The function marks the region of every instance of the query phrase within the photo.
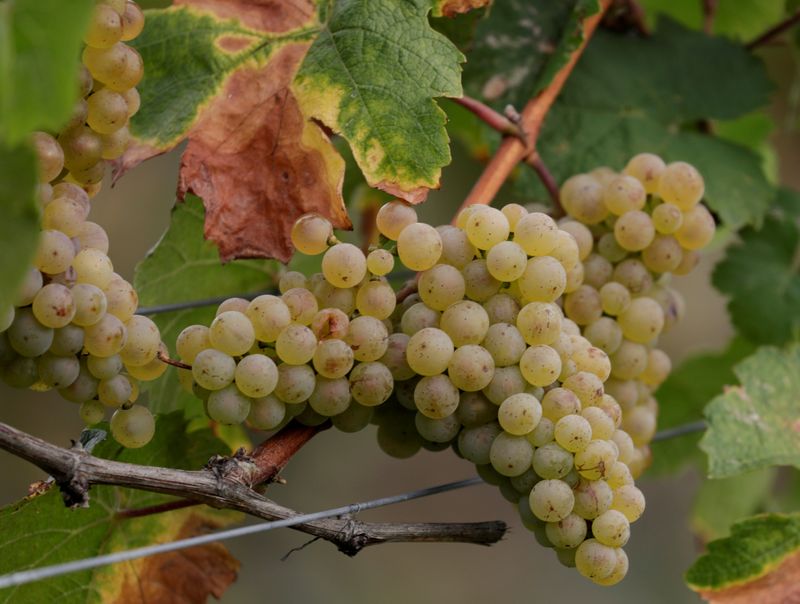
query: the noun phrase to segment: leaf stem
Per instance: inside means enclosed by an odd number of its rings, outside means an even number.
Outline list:
[[[571,55],[565,65],[557,72],[548,86],[526,104],[522,112],[520,126],[527,136],[527,145],[516,137],[509,137],[504,140],[462,204],[462,208],[474,204],[490,204],[508,177],[517,165],[536,150],[536,143],[544,120],[553,103],[557,97],[586,47],[592,35],[612,0],[601,0],[599,13],[587,18],[582,22],[583,41]]]
[[[513,136],[524,140],[524,134],[520,127],[505,116],[478,100],[467,96],[463,96],[449,99],[453,102],[467,109],[487,125],[505,136]]]
[[[563,217],[566,213],[560,201],[559,187],[555,179],[538,153],[534,152],[525,159],[525,162],[534,169],[542,183],[547,190],[550,197],[554,205],[553,216],[555,218]]]
[[[702,5],[704,20],[703,26],[704,32],[708,35],[712,35],[713,31],[714,23],[718,6],[718,0],[702,0]]]
[[[774,38],[796,25],[800,22],[800,9],[797,9],[794,13],[774,26],[768,29],[763,33],[745,45],[745,49],[752,50],[761,46],[768,42],[772,41]]]

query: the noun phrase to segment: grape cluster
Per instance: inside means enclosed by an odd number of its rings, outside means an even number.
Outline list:
[[[636,477],[648,466],[650,458],[649,443],[655,433],[658,405],[653,393],[671,372],[671,361],[667,354],[657,347],[659,335],[672,327],[684,314],[684,303],[678,292],[669,286],[670,274],[685,275],[698,263],[698,251],[713,239],[716,221],[702,203],[705,187],[702,175],[691,165],[682,161],[668,164],[655,154],[643,153],[632,158],[620,174],[604,167],[569,178],[561,187],[561,199],[568,216],[560,225],[574,235],[585,251],[583,285],[564,299],[565,314],[581,327],[582,335],[610,356],[611,376],[604,387],[621,405],[623,413],[622,425],[637,447],[630,469]]]
[[[81,96],[71,121],[57,137],[40,131],[32,136],[39,163],[39,195],[42,211],[42,230],[33,265],[28,271],[13,306],[0,310],[0,376],[8,386],[38,390],[57,390],[64,399],[80,404],[80,416],[89,426],[103,420],[107,408],[116,409],[111,419],[111,431],[118,442],[129,447],[141,447],[152,438],[156,424],[148,408],[132,404],[138,399],[139,381],[156,379],[167,367],[156,358],[163,346],[157,326],[149,319],[135,314],[139,300],[133,286],[116,273],[108,256],[109,240],[102,226],[88,220],[91,198],[99,191],[106,160],[120,156],[128,142],[127,121],[140,104],[134,87],[143,74],[140,56],[121,41],[133,39],[143,28],[143,13],[131,0],[107,0],[96,4],[83,55],[85,65],[80,79]]]
[[[353,432],[375,423],[379,447],[395,457],[409,457],[422,448],[434,451],[450,448],[477,466],[479,474],[518,507],[524,523],[548,546],[555,547],[560,560],[601,584],[614,584],[626,574],[628,561],[623,550],[631,525],[643,512],[644,500],[629,467],[637,455],[633,440],[622,428],[622,408],[603,388],[613,369],[610,357],[581,334],[579,324],[563,314],[564,301],[583,287],[583,251],[575,236],[546,215],[512,203],[501,209],[472,205],[459,214],[456,224],[437,227],[418,222],[415,208],[396,200],[383,206],[375,219],[384,244],[365,253],[356,246],[336,240],[329,222],[316,214],[302,217],[294,226],[291,239],[299,252],[322,256],[322,272],[308,277],[289,271],[280,278],[280,295],[263,295],[253,300],[229,299],[221,305],[211,326],[188,326],[177,339],[177,353],[192,369],[181,371],[181,383],[203,400],[209,417],[221,423],[247,422],[254,428],[275,429],[293,418],[312,426],[329,420],[342,431]],[[398,302],[388,277],[397,262],[418,273],[417,292]]]

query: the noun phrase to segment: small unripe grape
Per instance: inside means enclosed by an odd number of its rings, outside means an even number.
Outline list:
[[[380,280],[374,280],[363,283],[358,289],[356,297],[356,305],[357,309],[361,315],[376,317],[380,320],[388,319],[394,311],[396,306],[396,295],[392,287],[387,282]],[[460,273],[456,272],[460,278]]]
[[[291,239],[292,243],[297,250],[304,254],[311,255],[317,255],[322,253],[328,249],[328,243],[333,235],[333,231],[331,223],[324,217],[314,214],[306,214],[298,219],[294,224],[291,230]]]
[[[415,209],[410,205],[399,200],[395,200],[381,206],[376,216],[376,225],[380,233],[384,235],[388,239],[396,241],[399,237],[404,228],[417,222],[417,215]]]
[[[665,167],[664,161],[656,155],[649,153],[640,153],[631,158],[625,168],[624,173],[637,179],[644,187],[647,193],[656,193],[660,177]]]
[[[529,433],[536,428],[542,416],[542,407],[538,400],[532,395],[525,393],[519,393],[511,396],[502,402],[498,411],[498,420],[502,428],[511,435],[524,435]]]
[[[270,395],[265,397],[253,399],[251,405],[247,420],[250,426],[259,430],[272,430],[280,425],[286,415],[286,408],[285,404],[274,396]]]
[[[390,273],[394,267],[394,256],[386,250],[382,249],[377,249],[370,252],[367,257],[367,267],[370,273],[377,276],[384,276]]]
[[[350,406],[352,399],[350,388],[350,384],[347,378],[342,377],[332,379],[319,376],[316,379],[316,385],[308,401],[309,406],[315,411],[321,415],[328,417],[337,415],[343,412]]]
[[[668,203],[662,203],[655,207],[652,212],[651,217],[656,231],[663,234],[672,234],[679,229],[683,221],[683,214],[681,210],[678,206]]]
[[[338,243],[326,251],[322,261],[322,271],[327,281],[335,286],[344,288],[356,286],[365,278],[367,269],[366,259],[362,251],[354,245],[347,243]]]
[[[703,177],[694,166],[685,162],[675,162],[667,165],[659,177],[658,194],[665,202],[674,204],[684,211],[690,210],[694,206],[702,199],[705,189]]]
[[[232,357],[218,350],[212,348],[203,350],[197,354],[192,364],[192,373],[195,380],[200,386],[208,390],[219,390],[227,386],[233,382],[235,374],[236,363]]]
[[[574,498],[571,488],[565,483],[560,480],[542,480],[532,488],[529,498],[529,503],[531,510],[536,517],[546,522],[556,522],[562,520],[571,513],[574,503]]]
[[[209,330],[209,336],[212,346],[231,356],[241,356],[251,349],[255,341],[255,330],[250,320],[245,314],[235,311],[226,311],[217,316],[212,323]]]
[[[140,448],[150,442],[155,433],[155,420],[148,408],[138,405],[134,405],[127,409],[121,408],[114,412],[110,422],[111,433],[115,440],[125,447],[130,448]]]
[[[500,474],[508,477],[521,475],[531,467],[533,449],[529,442],[521,436],[516,436],[503,432],[496,437],[492,443],[489,456],[492,467]]]
[[[647,343],[658,337],[664,326],[664,313],[659,303],[651,298],[647,297],[641,297],[633,300],[625,311],[618,316],[618,321],[624,336],[629,340],[639,343]]]
[[[684,211],[682,223],[675,233],[675,237],[680,245],[688,250],[698,250],[708,245],[713,238],[715,230],[715,223],[713,217],[707,209],[702,205],[697,205],[688,210]]]
[[[646,192],[642,183],[634,177],[622,175],[613,179],[605,186],[603,194],[603,200],[606,206],[612,214],[619,216],[624,214],[629,211],[640,210],[644,207],[646,200]]]
[[[626,212],[619,217],[615,223],[614,228],[614,235],[617,241],[622,248],[629,251],[640,251],[646,248],[652,241],[655,236],[655,229],[649,214],[639,210],[635,210]]]
[[[441,255],[443,246],[441,237],[436,229],[427,224],[415,222],[403,228],[397,239],[397,252],[402,263],[408,268],[415,271],[423,271],[433,267],[438,262]]]
[[[603,187],[597,179],[587,174],[578,174],[565,181],[560,190],[560,200],[567,213],[581,222],[588,225],[596,224],[604,220],[608,214],[608,210],[603,201]]]
[[[215,391],[210,394],[206,403],[207,412],[210,418],[223,424],[229,425],[233,425],[241,423],[247,418],[250,412],[251,402],[249,398],[240,392],[234,384]]]

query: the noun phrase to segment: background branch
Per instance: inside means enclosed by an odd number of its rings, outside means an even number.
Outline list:
[[[548,86],[540,93],[526,104],[522,112],[520,126],[525,133],[529,144],[524,144],[519,138],[509,137],[504,140],[463,203],[461,208],[474,204],[490,204],[512,171],[520,162],[533,153],[544,119],[586,47],[592,35],[612,0],[601,0],[601,8],[599,12],[583,21],[583,41],[570,57],[566,64],[557,72]]]
[[[748,50],[752,50],[771,41],[776,37],[799,23],[800,23],[800,9],[797,9],[793,14],[774,26],[770,28],[747,44],[745,46]]]

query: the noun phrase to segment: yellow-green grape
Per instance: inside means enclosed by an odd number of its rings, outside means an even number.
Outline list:
[[[451,340],[456,347],[468,344],[478,344],[484,340],[489,328],[489,318],[485,310],[480,304],[467,300],[463,300],[452,305],[443,312],[438,326]]]
[[[356,307],[355,302],[356,288],[340,288],[334,287],[326,282],[324,282],[313,291],[321,306],[326,307],[336,308],[349,315],[353,313]]]
[[[659,386],[669,375],[671,371],[672,365],[670,357],[663,351],[659,349],[652,349],[648,351],[648,361],[645,369],[639,378],[644,384],[654,388]]]
[[[608,380],[604,385],[604,390],[617,401],[625,409],[630,409],[637,403],[639,394],[637,386],[635,382],[631,380],[624,380],[613,378]]]
[[[679,229],[683,221],[683,214],[681,210],[678,206],[668,203],[662,203],[654,208],[651,215],[654,227],[658,233],[665,234],[672,234]]]
[[[519,303],[510,295],[504,293],[500,293],[494,295],[482,304],[487,313],[491,324],[502,323],[515,324],[520,308]]]
[[[108,88],[102,88],[91,95],[87,100],[87,123],[92,129],[101,134],[110,134],[118,130],[127,123],[129,115],[127,102],[121,94]]]
[[[44,273],[52,275],[58,274],[65,271],[70,267],[75,255],[74,246],[70,238],[60,231],[52,230],[43,230],[40,234],[40,238],[34,259],[34,264],[37,269]]]
[[[386,250],[382,249],[377,249],[370,252],[367,256],[367,268],[370,273],[377,276],[384,276],[390,273],[394,267],[394,256]]]
[[[584,283],[597,289],[601,287],[610,280],[613,274],[614,266],[605,258],[598,254],[591,254],[578,266],[583,266],[584,274]]]
[[[615,427],[619,427],[621,425],[622,413],[622,409],[613,397],[608,395],[604,395],[598,407],[606,413],[611,418],[614,423]]]
[[[629,340],[639,343],[648,343],[660,334],[664,326],[664,313],[659,303],[651,298],[647,297],[641,297],[633,300],[626,310],[618,316],[618,321],[625,337]]]
[[[486,266],[491,275],[500,281],[509,282],[514,281],[522,275],[525,269],[528,259],[527,254],[519,244],[511,241],[502,241],[491,248],[488,253],[486,259]]]
[[[292,320],[291,311],[283,300],[273,295],[262,295],[251,301],[245,313],[252,323],[257,340],[264,342],[274,342],[282,330],[290,324]]]
[[[251,349],[255,341],[255,331],[250,320],[245,314],[235,311],[226,311],[217,316],[212,323],[209,330],[209,338],[213,347],[231,356],[241,356]]]
[[[133,387],[131,382],[126,375],[118,374],[106,380],[101,380],[98,385],[98,395],[100,402],[107,407],[114,408],[120,407],[126,403],[130,402],[133,392]]]
[[[281,294],[285,293],[291,289],[298,288],[306,289],[308,285],[308,281],[304,275],[297,271],[286,271],[281,276],[279,280],[279,290]]]
[[[385,324],[374,317],[361,316],[354,319],[350,322],[350,327],[345,340],[353,351],[354,356],[357,361],[366,362],[375,361],[382,357],[387,350],[389,333]]]
[[[79,242],[81,250],[89,248],[96,249],[107,254],[109,249],[109,242],[108,237],[104,229],[95,223],[88,221],[84,221],[78,233],[75,238]]]
[[[619,175],[607,183],[603,192],[603,200],[606,206],[611,213],[618,216],[622,215],[629,211],[640,210],[644,207],[647,194],[643,185],[639,180],[631,176]]]
[[[238,312],[244,314],[249,304],[249,300],[237,297],[229,298],[220,303],[215,313],[215,317],[225,312],[232,311]]]
[[[630,435],[635,445],[640,447],[648,444],[652,439],[656,430],[656,417],[654,412],[647,408],[641,405],[635,407],[623,415],[622,429]]]
[[[250,413],[251,403],[250,399],[239,391],[233,384],[224,388],[215,391],[210,394],[206,403],[206,410],[210,418],[222,424],[229,425],[234,425],[242,423]]]
[[[567,274],[564,268],[558,260],[549,256],[529,258],[523,268],[523,272],[518,279],[518,286],[525,301],[548,302],[554,302],[565,290],[567,282]]]
[[[477,392],[471,393],[460,393],[460,400],[457,411],[455,415],[461,424],[466,428],[481,426],[496,420],[497,416],[498,407],[492,403],[481,393]]]
[[[492,422],[490,423],[482,424],[462,430],[458,437],[457,445],[459,453],[467,460],[477,465],[482,465],[489,464],[490,460],[489,457],[491,445],[494,439],[503,431],[497,423]]]
[[[209,328],[202,325],[190,325],[182,330],[176,340],[176,350],[179,358],[189,364],[193,363],[196,357],[201,351],[212,347],[209,335]]]
[[[101,160],[102,150],[102,142],[100,136],[87,126],[80,125],[59,135],[58,141],[64,152],[64,166],[71,171],[85,170],[93,167]]]
[[[584,337],[590,341],[595,346],[603,351],[607,354],[611,354],[618,348],[622,341],[623,337],[622,330],[616,321],[609,317],[601,317],[584,328]]]
[[[117,442],[127,448],[140,448],[150,442],[155,433],[155,420],[148,408],[138,405],[134,405],[127,409],[121,408],[116,410],[110,421],[110,427],[112,435]]]
[[[418,284],[418,292],[424,303],[429,307],[442,312],[451,305],[463,299],[466,289],[464,277],[458,269],[446,264],[438,264],[420,274]]]
[[[317,344],[317,340],[312,331],[308,327],[296,323],[292,323],[283,329],[278,336],[275,345],[275,349],[279,358],[286,363],[294,365],[300,365],[308,362],[312,360]]]
[[[557,233],[557,239],[556,244],[549,255],[556,259],[564,266],[565,270],[570,270],[580,263],[580,251],[577,242],[573,236],[565,231],[559,230]]]
[[[107,301],[107,313],[113,315],[125,323],[134,315],[138,305],[138,295],[132,285],[128,282],[115,274],[110,283],[104,290]]]
[[[58,142],[50,135],[44,132],[34,132],[31,136],[31,142],[36,153],[38,161],[39,177],[40,182],[48,183],[56,178],[62,172],[64,165],[64,153]]]
[[[602,166],[595,168],[589,172],[589,175],[596,179],[601,185],[605,186],[609,181],[618,176],[617,172],[611,168],[607,166]]]
[[[88,427],[99,423],[103,421],[105,417],[105,406],[97,400],[87,400],[80,404],[79,415],[81,419]]]
[[[352,350],[348,344],[340,339],[326,339],[317,343],[313,356],[313,364],[316,371],[325,378],[334,379],[344,377],[354,365],[354,355]]]
[[[457,388],[446,375],[439,374],[424,377],[418,382],[414,390],[414,400],[418,411],[428,418],[439,419],[452,415],[458,407],[459,399],[459,393]]]
[[[517,224],[521,218],[528,214],[528,212],[524,206],[516,203],[511,203],[503,206],[501,210],[508,220],[511,232],[514,232]]]
[[[574,496],[569,485],[560,480],[542,480],[533,487],[529,496],[529,506],[534,515],[539,519],[546,522],[558,522],[570,514],[574,505]]]
[[[545,529],[548,539],[555,547],[575,550],[584,540],[587,533],[587,525],[585,520],[575,514],[571,514],[557,522],[551,522],[546,524]]]
[[[357,364],[349,375],[350,390],[354,400],[362,405],[370,407],[382,404],[391,396],[394,386],[394,381],[390,372],[384,365],[378,362],[365,362]]]
[[[314,316],[309,326],[318,340],[322,340],[330,338],[344,338],[348,332],[350,320],[344,312],[336,308],[324,308],[317,312]]]
[[[122,39],[123,32],[122,19],[119,13],[107,4],[97,4],[94,8],[90,20],[88,28],[84,35],[84,42],[88,45],[95,48],[109,48],[118,42]]]
[[[120,93],[125,98],[128,108],[128,116],[132,117],[139,111],[141,104],[141,99],[138,90],[134,87]]]
[[[667,235],[657,235],[653,240],[649,246],[642,251],[642,260],[647,268],[656,273],[665,273],[674,271],[680,265],[683,254],[681,246],[674,237]]]
[[[655,229],[649,214],[642,211],[637,210],[635,211],[629,211],[621,215],[614,224],[614,235],[617,241],[622,248],[628,251],[640,251],[647,247],[652,241],[655,236]]]
[[[581,402],[575,393],[565,388],[557,387],[547,391],[541,401],[543,416],[555,424],[558,420],[567,415],[579,413],[581,408]]]
[[[488,270],[487,263],[484,259],[477,259],[468,263],[462,270],[462,274],[464,278],[466,290],[466,296],[472,300],[479,302],[484,302],[490,298],[498,292],[502,284],[499,280],[495,279]]]
[[[77,379],[80,372],[80,362],[76,356],[63,357],[48,353],[38,358],[37,363],[38,377],[40,382],[48,387],[59,389],[68,387]]]
[[[623,549],[617,548],[615,552],[617,559],[616,565],[610,575],[602,579],[594,579],[594,583],[604,586],[611,586],[617,584],[626,576],[629,566],[629,561],[627,555]]]
[[[667,165],[659,177],[658,188],[658,195],[666,202],[677,206],[684,211],[690,210],[702,199],[705,189],[703,177],[694,166],[685,162],[674,162]]]
[[[608,215],[608,209],[603,201],[603,185],[595,178],[587,174],[578,174],[565,181],[560,190],[560,200],[567,214],[585,224],[591,225],[601,223]]]
[[[503,367],[520,363],[520,360],[526,350],[527,346],[525,341],[518,329],[514,325],[507,323],[495,323],[490,326],[484,339],[482,345],[491,355],[496,366]]]
[[[502,402],[497,413],[497,418],[500,425],[507,433],[520,436],[528,434],[535,429],[542,417],[542,406],[535,396],[525,393],[518,393],[509,397]]]
[[[437,443],[449,443],[457,436],[461,428],[461,424],[454,414],[441,419],[435,419],[429,418],[418,412],[415,414],[415,426],[418,432],[425,440]]]
[[[451,357],[447,367],[448,375],[455,386],[461,390],[469,392],[482,390],[489,384],[494,374],[495,364],[491,354],[483,346],[473,345],[464,345],[455,350]]]
[[[143,62],[139,53],[122,42],[118,42],[111,47],[104,49],[99,49],[88,46],[83,50],[82,61],[94,78],[113,90],[121,92],[137,85],[141,80],[143,73]]]
[[[329,220],[317,214],[307,214],[300,217],[293,225],[291,231],[291,239],[292,243],[297,250],[304,254],[311,255],[317,255],[322,253],[328,249],[329,242],[333,236],[333,229]]]
[[[507,367],[496,367],[491,381],[488,386],[483,389],[483,394],[493,403],[499,406],[505,399],[514,394],[526,391],[527,384],[518,367],[516,366],[509,366]]]
[[[128,126],[125,125],[112,133],[100,136],[101,144],[101,159],[112,160],[119,158],[127,149],[130,143],[131,137]]]
[[[606,477],[609,470],[617,460],[617,453],[615,447],[608,441],[596,440],[592,440],[581,450],[576,453],[574,460],[575,468],[581,476],[592,481],[595,481]]]
[[[700,257],[697,251],[691,250],[683,249],[680,263],[671,271],[676,275],[685,275],[690,273],[699,263]]]
[[[520,218],[515,227],[513,241],[519,244],[529,256],[541,256],[551,253],[558,240],[558,228],[554,220],[549,216],[540,212],[532,212]]]
[[[633,485],[634,481],[630,470],[626,464],[620,461],[618,461],[613,465],[608,477],[607,482],[610,487],[615,490],[624,485]]]
[[[84,187],[99,186],[105,175],[105,163],[99,162],[90,167],[79,170],[72,170],[67,174],[66,179],[69,182],[76,183]]]
[[[602,315],[602,304],[600,296],[596,289],[588,285],[582,285],[575,291],[568,294],[564,300],[564,311],[567,317],[579,325],[587,325],[599,319]]]
[[[575,560],[576,568],[580,574],[594,581],[599,581],[609,577],[616,567],[617,561],[617,555],[614,548],[604,545],[595,539],[588,539],[579,545],[576,551]]]
[[[119,355],[113,355],[109,357],[97,357],[89,354],[86,361],[87,368],[94,377],[100,380],[107,380],[112,378],[121,372],[123,368],[123,363]]]
[[[127,366],[126,370],[129,376],[138,380],[145,381],[152,381],[158,379],[166,372],[168,365],[160,360],[158,355],[154,359],[142,366]],[[166,347],[162,342],[158,350],[162,356],[168,356],[168,352]]]
[[[610,509],[613,498],[613,494],[612,490],[605,480],[592,480],[580,478],[578,482],[574,487],[575,502],[574,511],[576,514],[587,520],[591,520]]]
[[[496,437],[492,443],[490,450],[490,462],[493,469],[503,476],[509,477],[518,476],[530,469],[533,455],[533,449],[529,442],[522,436],[516,436],[503,432]]]
[[[611,363],[607,353],[598,347],[592,346],[577,347],[573,354],[572,360],[575,364],[576,369],[578,373],[587,372],[593,374],[598,377],[601,381],[605,381],[610,375],[611,371]]]
[[[675,233],[675,237],[682,247],[688,250],[698,250],[708,245],[712,240],[715,230],[715,223],[713,217],[705,207],[701,205],[697,205],[684,212],[682,224]]]
[[[80,354],[83,349],[84,337],[83,329],[76,325],[71,324],[62,328],[54,330],[53,340],[48,350],[51,353],[60,356],[70,356]]]
[[[619,263],[614,269],[613,280],[625,286],[634,297],[648,292],[653,285],[653,279],[649,271],[642,262],[634,258],[629,258]]]
[[[46,327],[53,328],[63,327],[71,322],[75,314],[75,303],[69,288],[56,283],[50,283],[39,290],[33,300],[32,309],[33,314],[38,321]]]
[[[546,442],[536,448],[532,461],[532,467],[538,476],[544,479],[553,480],[565,477],[573,468],[573,455],[555,442],[552,441],[552,432],[554,429],[551,422],[545,418],[544,421],[549,422],[548,430],[550,433],[550,439]]]
[[[26,273],[23,282],[19,287],[14,305],[18,307],[26,306],[32,303],[33,299],[43,285],[43,279],[42,274],[39,269],[31,266]]]
[[[192,364],[192,372],[194,379],[200,387],[213,391],[219,390],[227,386],[233,382],[235,376],[236,362],[230,355],[215,349],[211,348],[203,350],[197,354]]]
[[[518,315],[516,325],[526,342],[531,346],[541,344],[549,345],[555,342],[560,334],[563,315],[559,307],[552,303],[530,302],[521,309]]]
[[[554,438],[557,444],[567,451],[574,453],[584,450],[592,439],[592,431],[591,424],[584,418],[580,415],[574,414],[570,414],[561,418],[555,423],[554,432]]]
[[[623,171],[624,173],[637,179],[643,186],[647,193],[656,193],[658,189],[659,180],[665,167],[664,161],[656,155],[649,153],[640,153],[631,158]]]
[[[571,219],[567,219],[559,224],[559,228],[573,236],[578,246],[579,254],[579,259],[583,261],[591,254],[594,243],[594,237],[588,227],[581,223]]]
[[[352,287],[357,285],[365,278],[367,269],[366,259],[362,251],[354,245],[347,243],[338,243],[326,251],[322,261],[322,271],[327,281],[336,287]]]
[[[396,306],[396,295],[390,284],[382,280],[375,280],[366,282],[359,287],[356,297],[356,307],[360,314],[377,318],[381,320],[388,319],[392,314]],[[456,272],[460,278],[460,273]]]
[[[344,412],[350,406],[352,399],[349,381],[343,377],[333,379],[317,376],[315,388],[308,400],[309,406],[315,411],[321,415],[328,417],[334,416]]]
[[[519,360],[519,367],[522,374],[525,378],[527,382],[535,386],[544,387],[551,385],[557,380],[562,370],[562,361],[557,351],[551,347],[546,345],[535,345],[528,348]]]
[[[429,225],[415,222],[403,228],[397,239],[397,252],[402,263],[408,268],[415,271],[424,271],[436,265],[441,255],[443,246],[441,237],[438,231]]]
[[[72,287],[71,292],[75,307],[75,313],[71,321],[76,325],[81,326],[87,326],[95,324],[103,317],[107,310],[107,300],[105,295],[101,289],[94,285],[86,283],[79,283]]]
[[[161,342],[159,329],[151,319],[140,315],[135,315],[125,323],[127,335],[126,343],[119,353],[126,366],[144,366],[156,358]]]
[[[416,223],[418,219],[416,211],[412,206],[399,200],[394,200],[381,206],[376,216],[376,225],[380,233],[390,240],[397,241],[402,231],[409,225]]]
[[[406,353],[408,342],[410,338],[407,334],[401,333],[394,333],[389,336],[387,349],[385,353],[378,361],[385,365],[389,370],[395,381],[407,380],[414,377],[415,373],[410,367],[406,359]]]
[[[599,404],[604,393],[603,381],[599,377],[592,373],[585,371],[579,371],[563,381],[563,387],[575,393],[583,406],[591,406]]]
[[[145,19],[144,14],[136,2],[129,0],[126,3],[124,13],[122,13],[122,35],[121,39],[124,41],[129,41],[135,38],[140,34],[144,27],[144,23]]]
[[[598,239],[597,246],[597,253],[611,263],[616,263],[621,261],[628,256],[628,251],[621,247],[617,241],[613,233],[605,233]]]
[[[84,345],[87,352],[96,356],[103,357],[111,356],[120,352],[125,344],[127,338],[127,334],[125,326],[118,318],[110,314],[106,314],[96,323],[85,328],[85,341]]]
[[[455,224],[457,228],[464,230],[466,226],[467,222],[473,213],[480,210],[486,206],[479,204],[472,204],[460,210],[456,217]]]
[[[611,439],[615,429],[614,422],[604,410],[596,406],[585,407],[581,412],[581,416],[589,423],[591,430],[591,434],[594,439],[606,440]]]
[[[450,225],[443,225],[436,227],[442,241],[442,251],[440,259],[440,263],[447,264],[462,269],[475,258],[477,251],[470,241],[465,232],[460,228]]]
[[[610,508],[619,511],[623,513],[631,524],[640,518],[645,508],[645,498],[639,489],[633,485],[622,485],[615,490],[613,496],[613,500]]]
[[[425,376],[431,376],[439,374],[445,371],[454,353],[454,343],[445,331],[431,327],[422,329],[410,337],[406,351],[406,357],[409,365],[417,374]]]
[[[471,243],[480,250],[488,250],[508,238],[510,231],[510,226],[508,220],[501,211],[487,206],[484,206],[472,212],[466,222],[464,229]]]
[[[88,114],[88,105],[85,99],[81,97],[75,103],[69,118],[62,128],[62,130],[69,130],[85,124]]]
[[[271,430],[278,427],[283,421],[286,415],[286,408],[285,404],[274,396],[271,395],[259,398],[256,398],[251,401],[250,411],[247,417],[247,421],[251,427],[260,430]]]
[[[107,255],[99,250],[93,249],[84,249],[75,256],[72,262],[72,266],[76,273],[76,279],[78,283],[88,283],[104,289],[110,285],[114,272],[113,266]]]

